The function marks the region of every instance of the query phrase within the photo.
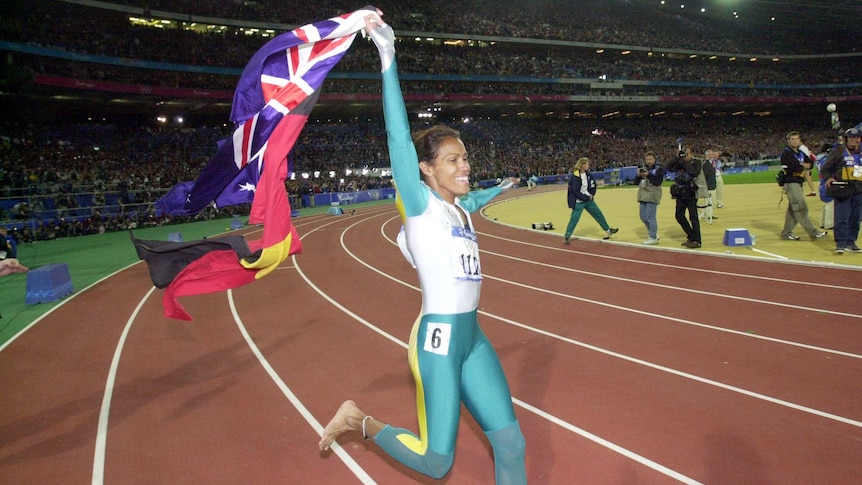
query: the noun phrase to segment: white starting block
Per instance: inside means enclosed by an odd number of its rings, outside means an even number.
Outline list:
[[[744,228],[731,228],[725,230],[723,241],[723,244],[727,246],[752,246],[752,240],[750,232]]]

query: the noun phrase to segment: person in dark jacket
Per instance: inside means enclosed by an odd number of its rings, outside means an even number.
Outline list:
[[[589,158],[583,157],[576,162],[573,173],[569,180],[567,196],[568,207],[572,210],[569,222],[564,235],[564,244],[568,244],[583,211],[586,210],[596,221],[606,233],[604,239],[608,239],[620,229],[610,227],[595,200],[596,186],[595,180],[589,173]]]
[[[687,240],[681,245],[690,248],[700,248],[702,244],[700,228],[697,211],[697,199],[709,197],[702,168],[702,162],[694,160],[691,148],[686,147],[680,150],[678,157],[667,165],[667,171],[675,173],[675,182],[671,190],[671,195],[676,200],[675,218],[686,234]],[[688,211],[688,219],[685,218]]]
[[[860,217],[862,217],[862,150],[860,150],[860,140],[862,140],[862,124],[844,131],[842,136],[843,144],[833,148],[827,157],[822,170],[826,188],[834,190],[844,186],[843,193],[837,192],[832,192],[834,199],[834,239],[836,244],[835,254],[842,254],[846,252],[862,253],[862,249],[856,244],[860,227]]]
[[[710,148],[705,151],[705,159],[702,163],[702,170],[708,191],[706,199],[699,199],[698,203],[699,213],[699,217],[704,220],[710,225],[714,220],[718,218],[714,216],[713,211],[717,203],[716,201],[717,177],[716,160],[718,156],[716,151]]]
[[[788,205],[785,216],[785,223],[781,233],[781,240],[800,240],[799,236],[794,235],[792,231],[797,225],[801,225],[812,240],[819,239],[826,235],[826,232],[818,231],[811,222],[808,214],[809,210],[802,187],[805,181],[803,172],[810,169],[813,162],[809,156],[810,152],[803,144],[799,132],[793,131],[786,135],[787,145],[780,154],[780,163],[784,167],[785,177],[784,190],[788,200]]]

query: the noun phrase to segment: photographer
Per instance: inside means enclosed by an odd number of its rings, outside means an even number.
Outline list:
[[[646,226],[648,233],[648,237],[644,242],[645,245],[653,245],[658,243],[659,239],[657,232],[657,205],[659,205],[662,197],[662,191],[661,186],[665,176],[665,170],[660,164],[656,163],[656,157],[654,152],[647,152],[644,156],[644,164],[639,167],[637,177],[638,187],[637,200],[639,204],[639,213],[640,219]]]
[[[847,251],[855,253],[862,252],[856,243],[860,227],[860,217],[862,217],[862,153],[860,153],[860,140],[862,140],[862,131],[859,126],[844,131],[842,137],[843,145],[835,146],[828,155],[824,164],[822,172],[825,179],[826,193],[834,197],[834,237],[836,245],[835,254],[842,254]]]
[[[791,233],[798,224],[802,226],[812,240],[822,238],[826,233],[817,230],[811,222],[808,215],[808,208],[802,188],[804,178],[803,171],[811,169],[812,161],[808,154],[808,149],[802,143],[800,133],[793,131],[786,135],[787,146],[782,151],[780,157],[780,163],[784,167],[785,177],[784,191],[787,196],[788,204],[785,216],[785,223],[781,233],[781,240],[797,240],[801,238]]]
[[[674,172],[676,176],[674,184],[671,188],[671,195],[676,201],[675,218],[687,236],[687,240],[681,245],[688,248],[698,248],[702,246],[701,234],[697,211],[697,198],[708,197],[708,192],[703,174],[702,163],[694,160],[691,148],[680,148],[677,159],[668,164],[667,170]],[[686,210],[689,214],[686,220]]]

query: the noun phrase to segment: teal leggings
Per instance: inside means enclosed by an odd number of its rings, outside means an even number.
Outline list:
[[[571,213],[570,219],[564,235],[567,239],[572,235],[583,211],[586,210],[599,224],[604,231],[608,230],[609,226],[602,212],[593,199],[587,202],[578,201]]]
[[[424,315],[414,326],[411,336],[408,356],[417,388],[417,408],[419,424],[419,436],[407,430],[387,426],[373,438],[381,448],[398,461],[419,472],[438,479],[446,475],[452,465],[462,402],[488,436],[494,451],[497,483],[515,484],[526,483],[524,439],[515,416],[508,384],[496,353],[479,326],[475,310],[469,313],[454,315]]]

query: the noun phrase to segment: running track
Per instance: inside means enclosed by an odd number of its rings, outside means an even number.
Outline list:
[[[822,268],[578,240],[567,246],[548,234],[511,228],[476,216],[485,274],[480,320],[504,364],[527,445],[527,474],[532,484],[622,484],[697,483],[720,484],[858,483],[862,465],[862,271]],[[434,483],[394,463],[371,444],[351,435],[334,453],[317,450],[318,434],[344,398],[351,398],[376,418],[416,430],[414,390],[406,359],[406,340],[421,303],[416,277],[393,242],[400,224],[393,205],[362,208],[355,215],[315,216],[295,220],[306,250],[260,282],[227,293],[186,298],[182,301],[195,319],[191,324],[162,318],[161,291],[154,289],[141,262],[81,291],[0,350],[0,483],[253,484]],[[464,412],[454,466],[444,484],[493,484],[492,454],[481,431]]]

